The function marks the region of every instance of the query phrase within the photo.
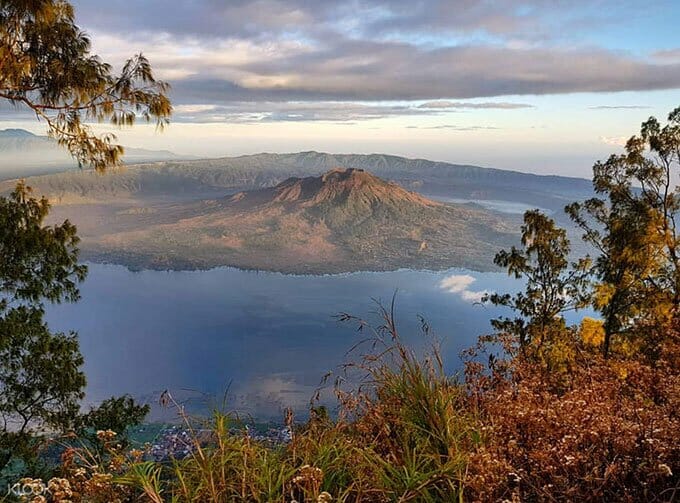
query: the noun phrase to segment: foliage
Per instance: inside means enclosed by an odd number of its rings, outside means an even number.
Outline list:
[[[61,430],[71,427],[79,411],[78,401],[82,398],[86,379],[80,368],[83,362],[75,334],[52,334],[43,320],[45,301],[55,302],[78,299],[77,283],[85,278],[86,268],[77,263],[77,238],[75,228],[68,221],[56,226],[43,226],[50,206],[45,199],[37,200],[30,197],[30,189],[20,183],[9,198],[0,198],[0,293],[0,416],[2,420],[0,431],[0,471],[14,458],[29,462],[34,458],[39,443],[32,435],[47,428]]]
[[[495,329],[515,336],[519,347],[524,351],[530,344],[539,349],[546,341],[546,337],[564,328],[563,312],[582,307],[585,301],[589,261],[584,259],[575,264],[569,264],[570,243],[566,236],[566,231],[557,227],[554,221],[537,210],[532,210],[525,213],[521,233],[522,250],[512,246],[511,251],[501,250],[493,261],[499,266],[507,269],[508,274],[526,281],[525,291],[514,295],[493,293],[484,296],[482,301],[511,308],[518,316],[514,318],[502,317],[491,321]]]
[[[0,290],[0,315],[19,303],[41,308],[43,301],[56,302],[78,300],[77,283],[84,279],[87,271],[86,267],[77,263],[78,256],[76,228],[68,220],[60,225],[45,226],[44,221],[49,212],[49,203],[45,198],[37,199],[31,197],[31,189],[21,181],[8,198],[0,197]]]
[[[89,411],[78,418],[77,431],[81,437],[89,439],[93,445],[97,444],[95,440],[96,431],[111,430],[118,433],[117,440],[123,447],[128,445],[127,433],[130,427],[140,424],[150,411],[149,405],[138,405],[130,395],[125,395],[118,397],[111,397],[105,400],[97,407],[91,407]]]
[[[128,60],[119,75],[113,74],[111,66],[90,53],[90,40],[75,24],[72,5],[65,0],[0,0],[0,98],[18,106],[26,107],[47,124],[49,135],[57,139],[59,144],[66,147],[79,163],[100,170],[120,163],[123,148],[113,143],[115,136],[109,133],[100,137],[94,135],[86,120],[107,121],[116,126],[132,125],[139,115],[147,121],[155,121],[158,127],[164,127],[172,110],[167,94],[169,87],[165,82],[157,81],[147,60],[141,53]]]
[[[674,501],[680,489],[680,446],[677,441],[677,433],[680,429],[680,350],[678,332],[668,333],[661,356],[653,366],[635,359],[607,359],[577,342],[574,348],[575,360],[569,371],[567,385],[562,377],[525,358],[519,357],[513,361],[511,378],[495,378],[492,384],[488,375],[478,371],[470,373],[469,386],[482,390],[475,394],[485,426],[485,444],[470,456],[466,496],[473,501],[652,501],[667,502]]]
[[[144,501],[162,501],[157,499],[145,498],[145,488],[153,490],[153,482],[160,468],[149,469],[142,459],[143,452],[138,450],[127,450],[122,448],[118,441],[117,434],[110,430],[99,430],[96,436],[97,445],[93,448],[88,442],[79,446],[68,446],[62,455],[60,470],[62,476],[67,480],[72,491],[69,502],[98,503]],[[132,483],[140,485],[139,489],[131,488]]]
[[[602,321],[600,320],[588,317],[584,317],[581,322],[579,333],[581,341],[588,347],[597,348],[601,347],[601,345],[604,339],[604,330]]]
[[[574,203],[565,208],[569,215],[584,231],[583,239],[599,252],[594,269],[598,279],[594,289],[593,306],[602,313],[604,320],[604,336],[602,351],[605,356],[609,355],[612,338],[624,338],[639,331],[641,320],[653,325],[666,322],[677,315],[680,304],[680,258],[678,254],[679,238],[675,220],[680,208],[680,192],[673,185],[674,170],[680,163],[680,107],[669,115],[669,123],[662,128],[654,117],[642,124],[640,135],[631,137],[626,146],[626,153],[612,156],[606,162],[598,162],[593,169],[593,186],[599,196],[582,203]],[[646,340],[652,354],[658,341]]]
[[[0,415],[2,422],[0,433],[0,471],[13,459],[21,459],[26,463],[34,462],[40,448],[40,441],[34,436],[47,429],[62,431],[71,427],[79,412],[79,402],[83,397],[85,377],[80,368],[83,362],[75,334],[51,333],[42,320],[43,313],[40,309],[21,307],[12,310],[5,316],[0,318],[0,394]]]
[[[351,421],[347,426],[351,435],[363,447],[365,460],[369,465],[369,473],[376,473],[379,478],[377,487],[381,487],[386,499],[402,501],[455,501],[460,495],[465,474],[468,451],[481,439],[474,409],[468,409],[463,386],[445,372],[442,360],[436,342],[430,351],[420,356],[405,346],[400,337],[395,320],[393,299],[390,310],[380,306],[379,311],[383,324],[375,329],[358,319],[360,329],[369,329],[371,333],[359,347],[368,343],[372,349],[361,357],[358,363],[350,363],[345,367],[361,376],[358,387],[349,389],[337,388],[343,416]],[[432,337],[430,325],[421,319],[423,332],[426,337]],[[369,495],[371,486],[363,489]],[[342,319],[353,320],[345,314]]]

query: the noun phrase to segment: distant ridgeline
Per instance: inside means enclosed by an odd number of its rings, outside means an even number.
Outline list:
[[[226,193],[274,186],[290,177],[318,176],[338,166],[367,170],[375,175],[398,183],[406,188],[431,196],[458,198],[513,201],[561,212],[565,204],[591,196],[591,184],[588,180],[556,176],[543,176],[510,171],[377,154],[365,155],[338,155],[315,152],[303,152],[290,154],[262,154],[218,159],[158,162],[129,167],[113,176],[99,177],[92,173],[73,170],[68,173],[30,179],[29,184],[38,189],[56,202],[66,203],[113,198],[137,198],[150,196],[211,197]],[[28,137],[13,138],[14,145],[24,141],[48,141],[42,137]],[[4,147],[0,136],[0,160],[9,147]],[[0,185],[0,190],[6,193],[11,184]],[[129,149],[127,161],[133,162],[133,150]]]

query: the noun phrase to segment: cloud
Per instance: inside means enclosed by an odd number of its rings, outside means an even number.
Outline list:
[[[652,107],[641,105],[618,105],[612,106],[602,105],[600,106],[593,106],[588,108],[595,110],[629,110],[644,109],[648,109]]]
[[[640,7],[633,1],[475,0],[355,0],[346,3],[333,0],[139,0],[131,13],[128,0],[74,0],[78,23],[91,34],[95,51],[116,65],[143,49],[160,77],[171,81],[173,102],[177,104],[180,121],[276,121],[329,120],[341,122],[414,114],[414,108],[451,113],[456,110],[512,110],[532,107],[527,103],[459,101],[467,99],[586,92],[636,91],[680,88],[680,59],[673,59],[676,49],[660,51],[647,58],[599,47],[583,46],[577,34],[605,28]],[[384,103],[409,102],[402,110]],[[271,105],[277,102],[295,102],[291,107]],[[300,107],[301,102],[316,103],[314,107]],[[616,7],[616,19],[609,14]]]
[[[430,101],[421,104],[417,108],[430,109],[516,109],[533,108],[533,106],[528,104],[520,103],[494,102],[477,103],[444,101]]]
[[[441,289],[460,296],[463,301],[470,302],[480,302],[483,296],[489,292],[485,291],[476,291],[469,288],[476,282],[476,278],[470,275],[464,274],[466,275],[452,275],[444,278],[440,281],[439,286]]]
[[[187,56],[187,46],[180,41],[150,44],[146,54],[164,78],[172,78],[175,96],[182,102],[206,101],[220,103],[242,101],[398,101],[464,99],[498,96],[667,89],[680,87],[680,64],[661,65],[601,49],[541,49],[515,50],[500,46],[462,45],[431,49],[401,42],[337,39],[320,46],[304,44],[270,47],[266,44],[229,41],[193,48]],[[450,109],[503,108],[527,108],[525,104],[451,104]],[[133,53],[143,42],[129,44],[128,54]],[[126,41],[121,39],[115,45],[125,47]],[[446,108],[442,103],[435,108]]]
[[[216,105],[204,104],[187,104],[183,105],[178,105],[174,107],[174,113],[177,115],[184,115],[199,114],[209,112],[213,112],[217,109]]]
[[[464,301],[472,303],[476,303],[481,302],[482,298],[488,292],[484,291],[464,291],[460,293],[461,297]]]
[[[444,124],[446,125],[424,126],[406,126],[406,128],[411,129],[431,129],[429,130],[445,129],[462,132],[473,131],[496,130],[501,129],[493,126],[464,126],[452,125]]]
[[[670,49],[657,51],[652,54],[652,57],[660,62],[665,63],[676,63],[680,62],[680,48],[676,48],[674,49]]]
[[[622,136],[612,137],[608,137],[602,136],[598,139],[603,143],[608,145],[621,147],[625,146],[630,137]]]
[[[440,284],[440,288],[445,289],[452,293],[459,293],[466,290],[470,286],[477,280],[472,275],[453,275],[445,278],[441,280]]]
[[[240,101],[367,101],[436,100],[448,98],[464,99],[510,95],[554,94],[578,92],[606,92],[680,88],[680,64],[660,65],[627,57],[605,50],[580,50],[536,49],[519,51],[495,46],[461,46],[427,49],[404,43],[342,40],[329,47],[319,48],[301,47],[275,58],[252,48],[252,58],[243,62],[231,62],[224,51],[203,50],[199,58],[187,58],[181,55],[182,47],[169,48],[157,59],[152,52],[146,53],[162,72],[169,69],[187,75],[172,82],[181,99],[194,100],[201,98],[217,102]],[[507,106],[467,104],[455,108],[520,108]]]
[[[404,37],[411,34],[425,35],[450,34],[477,36],[481,33],[514,42],[519,47],[522,42],[561,39],[568,35],[575,37],[596,27],[601,30],[617,23],[627,15],[639,14],[639,3],[629,0],[578,0],[568,1],[542,0],[456,0],[355,0],[348,2],[333,0],[140,0],[135,2],[135,10],[130,12],[128,0],[72,0],[76,7],[77,20],[87,27],[123,31],[155,31],[181,36],[220,37],[227,36],[257,39],[301,35],[317,38],[340,32],[349,34],[353,38],[380,36]],[[663,6],[654,5],[657,11],[663,12]],[[615,7],[617,16],[610,15]]]
[[[178,105],[175,109],[174,122],[220,122],[243,123],[282,122],[312,122],[323,121],[328,122],[351,123],[358,121],[374,119],[380,119],[397,116],[439,116],[443,111],[424,109],[408,105],[366,104],[350,102],[298,102],[276,101],[255,102],[241,101],[222,105],[212,104],[188,104]],[[433,128],[456,128],[462,130],[475,130],[475,127],[441,126],[433,126]]]

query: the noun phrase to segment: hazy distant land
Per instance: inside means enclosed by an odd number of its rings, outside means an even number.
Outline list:
[[[58,172],[71,168],[75,169],[77,165],[76,161],[71,157],[66,149],[58,146],[56,141],[46,136],[35,135],[23,129],[5,129],[0,131],[0,180],[18,177]],[[182,156],[166,150],[158,151],[136,148],[125,148],[124,162],[130,164],[154,161],[189,159],[195,158],[192,156]]]

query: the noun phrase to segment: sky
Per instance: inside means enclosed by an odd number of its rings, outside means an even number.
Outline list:
[[[148,125],[118,132],[119,140],[126,145],[210,157],[263,152],[328,151],[338,153],[385,153],[539,173],[589,177],[593,162],[621,149],[621,145],[651,115],[664,119],[680,102],[680,2],[673,0],[628,1],[582,0],[137,0],[74,0],[78,25],[90,34],[94,51],[117,68],[131,55],[141,52],[149,58],[158,76],[171,84],[175,113],[170,127],[161,135]],[[0,107],[0,127],[22,127],[42,134],[41,124]]]

